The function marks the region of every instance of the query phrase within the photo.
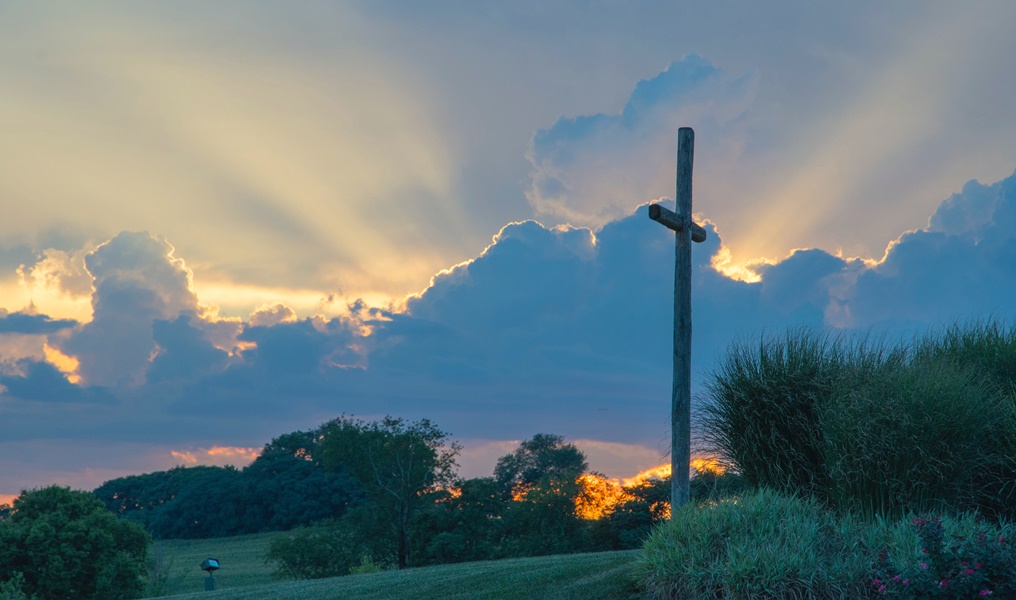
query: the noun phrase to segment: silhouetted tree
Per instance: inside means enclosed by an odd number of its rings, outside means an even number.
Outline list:
[[[322,425],[323,436],[321,446],[325,466],[332,469],[344,469],[362,484],[366,492],[366,501],[370,507],[385,514],[394,527],[396,544],[395,554],[399,568],[405,568],[409,562],[409,550],[408,539],[411,517],[426,493],[454,482],[456,458],[460,448],[456,443],[449,443],[447,434],[425,419],[411,423],[389,416],[379,421],[369,422],[348,418],[344,416]]]
[[[503,556],[502,543],[506,525],[502,517],[508,505],[501,500],[499,487],[492,477],[462,480],[453,490],[441,490],[433,494],[433,504],[415,518],[413,528],[416,533],[413,537],[414,565],[452,563],[495,559]]]
[[[119,478],[105,483],[93,492],[111,511],[124,518],[141,524],[158,539],[214,537],[288,529],[327,518],[337,518],[363,497],[362,487],[343,470],[326,470],[322,464],[319,446],[322,434],[319,428],[311,431],[298,431],[282,435],[269,442],[256,460],[241,471],[234,468],[209,466],[179,467],[165,471]]]
[[[502,497],[506,500],[523,493],[538,484],[545,487],[574,481],[587,470],[586,456],[575,446],[565,442],[563,436],[541,433],[521,443],[515,451],[502,457],[497,461],[494,471],[494,478],[501,490]]]

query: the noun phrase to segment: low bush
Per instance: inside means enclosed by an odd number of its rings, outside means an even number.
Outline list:
[[[274,576],[279,579],[313,579],[345,575],[349,574],[351,569],[360,563],[362,555],[355,534],[337,521],[330,521],[310,526],[300,527],[272,539],[266,557],[266,563],[275,563]]]
[[[880,550],[874,576],[869,584],[879,597],[915,599],[932,597],[957,600],[982,597],[1016,598],[1016,550],[1010,541],[1014,533],[1011,527],[987,524],[971,515],[945,519],[928,515],[912,518],[907,533],[896,537],[897,544]]]
[[[655,529],[646,543],[636,571],[645,590],[653,598],[748,600],[757,599],[898,598],[904,600],[927,598],[959,599],[984,598],[1016,598],[1016,547],[1013,543],[1016,527],[990,523],[972,514],[943,517],[925,515],[894,518],[861,518],[852,513],[835,514],[812,498],[788,496],[765,489],[736,498],[682,507],[671,521]]]
[[[863,550],[869,543],[873,549],[881,538],[869,538],[862,522],[849,518],[838,518],[813,499],[788,496],[764,489],[744,496],[699,505],[689,504],[678,510],[669,522],[656,529],[647,541],[637,570],[648,594],[654,598],[724,599],[781,598],[862,598],[870,595],[871,553]]]

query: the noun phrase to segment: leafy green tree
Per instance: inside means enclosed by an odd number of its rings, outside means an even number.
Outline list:
[[[640,548],[655,526],[667,520],[670,514],[670,503],[671,481],[669,477],[659,479],[652,479],[640,484],[624,488],[629,499],[616,506],[606,518],[610,530],[617,542],[617,547],[627,549]],[[696,489],[694,477],[692,487]]]
[[[310,431],[298,431],[282,435],[267,444],[258,458],[240,472],[236,468],[207,466],[179,467],[165,471],[119,478],[105,483],[93,492],[113,512],[128,520],[142,524],[155,537],[160,539],[217,537],[276,530],[286,530],[327,518],[337,518],[362,498],[362,488],[343,470],[330,471],[323,467],[319,448],[321,428]]]
[[[503,555],[501,542],[504,536],[504,521],[502,517],[508,505],[500,498],[500,489],[492,477],[461,480],[455,489],[436,492],[432,506],[418,516],[414,522],[414,529],[418,534],[413,536],[414,564],[437,564],[496,559]]]
[[[325,467],[332,469],[343,469],[364,485],[367,506],[385,515],[394,529],[396,563],[401,570],[410,564],[409,538],[411,518],[423,502],[426,493],[453,483],[455,475],[455,458],[461,449],[457,443],[449,443],[448,435],[426,419],[410,423],[398,418],[387,416],[379,421],[367,422],[342,416],[322,426],[321,448]]]
[[[151,539],[141,526],[117,518],[91,493],[55,486],[22,493],[14,502],[10,518],[0,523],[0,582],[23,577],[22,592],[42,600],[83,599],[120,600],[139,597],[143,593]]]
[[[323,519],[340,517],[351,507],[362,501],[363,493],[362,486],[343,470],[330,471],[308,459],[286,454],[264,454],[243,470],[244,492],[247,498],[244,529],[251,531],[288,530],[301,525],[307,525]]]
[[[552,554],[560,554],[590,550],[585,544],[584,527],[586,523],[575,514],[575,500],[581,491],[581,484],[575,480],[557,480],[543,479],[532,486],[525,494],[510,502],[503,517],[506,534],[503,544],[506,553],[512,556],[534,556]]]
[[[199,494],[206,490],[217,488],[219,484],[231,479],[234,474],[221,467],[204,466],[188,467],[181,466],[165,471],[123,477],[108,481],[93,492],[110,511],[128,520],[141,524],[157,538],[202,537],[199,530],[196,534],[193,527],[185,527],[179,531],[168,526],[167,519],[163,514],[181,502],[180,498]],[[193,494],[187,491],[197,487]],[[205,506],[206,516],[210,507]]]
[[[249,501],[242,473],[233,467],[220,467],[202,466],[187,469],[188,477],[176,496],[161,509],[150,522],[150,530],[153,536],[160,539],[179,538],[189,539],[231,536],[249,532],[244,521],[246,506]]]
[[[515,451],[499,459],[494,470],[494,478],[503,499],[508,502],[504,516],[505,538],[504,543],[505,551],[514,557],[573,552],[587,549],[583,533],[584,523],[575,513],[576,499],[583,490],[579,477],[587,471],[586,457],[574,444],[566,443],[563,436],[541,433],[521,443]]]
[[[534,435],[531,439],[523,441],[515,451],[502,457],[497,461],[494,471],[494,478],[500,488],[504,500],[519,496],[538,484],[544,487],[572,483],[580,476],[585,473],[588,467],[585,455],[573,444],[565,443],[563,436],[542,433]]]

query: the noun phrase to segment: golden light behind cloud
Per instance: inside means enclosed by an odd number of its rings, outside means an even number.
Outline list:
[[[79,362],[76,358],[66,355],[59,350],[44,343],[43,349],[46,360],[57,368],[62,373],[66,376],[68,381],[73,384],[78,384],[81,380],[81,376],[78,374]]]
[[[0,60],[10,93],[0,96],[0,130],[20,143],[0,146],[4,174],[0,193],[15,199],[0,225],[0,235],[29,241],[57,222],[101,241],[123,230],[156,232],[167,237],[201,277],[213,281],[245,281],[245,285],[295,287],[300,282],[323,290],[340,288],[350,296],[381,292],[392,298],[423,287],[436,270],[448,264],[447,244],[469,229],[452,190],[453,170],[445,143],[430,112],[431,95],[418,75],[380,53],[364,52],[369,42],[351,10],[321,8],[318,15],[303,14],[290,25],[308,29],[306,43],[277,46],[278,40],[252,29],[227,42],[183,19],[152,19],[141,11],[123,11],[114,19],[98,19],[86,10],[78,17],[89,26],[63,18],[32,19],[30,8],[23,11],[30,26],[9,32],[8,45],[34,47],[31,39],[61,39],[43,55],[10,53]],[[334,27],[326,37],[315,28],[314,18],[326,19]],[[437,222],[445,229],[440,239],[432,235]],[[79,305],[60,312],[82,316]]]

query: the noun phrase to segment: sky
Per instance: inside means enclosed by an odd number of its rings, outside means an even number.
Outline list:
[[[340,416],[429,418],[463,444],[461,475],[489,475],[497,458],[538,432],[562,434],[588,454],[591,469],[622,478],[668,460],[674,234],[646,218],[648,202],[673,202],[677,128],[695,128],[694,213],[710,234],[693,254],[693,391],[697,398],[728,345],[801,326],[853,333],[913,333],[989,316],[1008,322],[1016,315],[1016,83],[1013,3],[924,0],[843,3],[626,0],[487,1],[179,2],[12,3],[0,0],[0,380],[0,503],[23,490],[53,483],[89,490],[116,476],[195,464],[247,464],[270,438]]]

